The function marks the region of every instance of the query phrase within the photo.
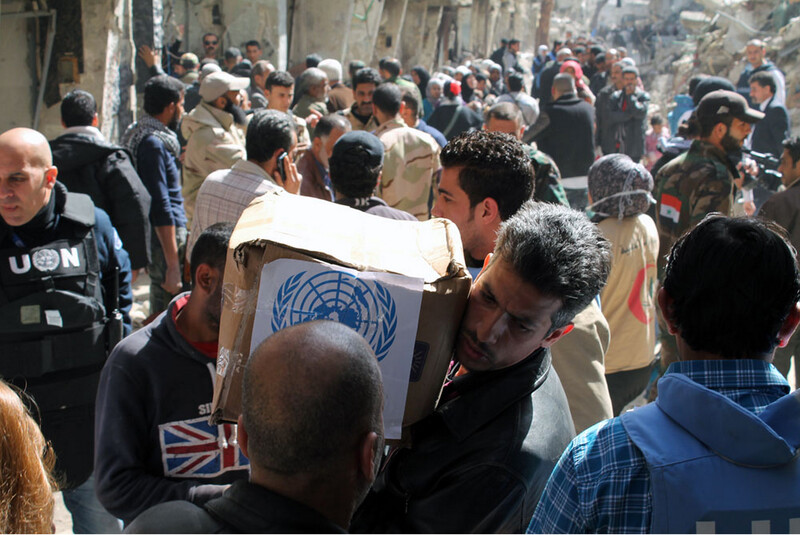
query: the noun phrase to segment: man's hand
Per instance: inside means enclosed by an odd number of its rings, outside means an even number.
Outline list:
[[[160,62],[160,54],[154,51],[147,45],[144,45],[139,48],[138,53],[139,57],[144,61],[149,68],[153,67],[155,65]]]
[[[182,289],[182,276],[179,263],[172,265],[168,265],[165,276],[165,281],[161,283],[161,287],[171,295],[177,295]]]
[[[302,175],[297,170],[296,166],[289,157],[283,158],[284,172],[286,178],[285,182],[282,178],[280,174],[277,170],[273,173],[276,183],[290,193],[295,194],[299,192],[302,181]]]
[[[322,117],[321,113],[317,111],[312,109],[310,115],[305,118],[307,124],[311,129],[315,128],[317,124]]]
[[[744,211],[747,216],[752,216],[756,211],[756,206],[754,202],[752,201],[745,201],[743,205]]]

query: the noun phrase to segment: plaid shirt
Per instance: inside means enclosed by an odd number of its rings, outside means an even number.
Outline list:
[[[565,451],[551,475],[528,529],[528,533],[649,533],[651,519],[652,503],[650,476],[644,456],[629,438],[619,418],[614,418],[600,423],[588,429],[575,438]],[[755,360],[699,360],[672,363],[666,373],[681,373],[696,382],[727,397],[758,415],[771,403],[790,392],[789,385],[773,365]]]

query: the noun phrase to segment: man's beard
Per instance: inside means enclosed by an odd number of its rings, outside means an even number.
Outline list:
[[[230,113],[233,117],[235,123],[239,125],[245,125],[247,120],[245,112],[239,107],[235,105],[231,99],[227,98],[225,107],[223,109],[225,112]]]
[[[168,128],[173,131],[177,133],[178,131],[179,120],[180,120],[179,114],[177,109],[176,109],[171,119],[167,125]]]
[[[720,143],[725,152],[728,153],[740,151],[742,146],[742,141],[730,135],[730,130],[727,130]]]

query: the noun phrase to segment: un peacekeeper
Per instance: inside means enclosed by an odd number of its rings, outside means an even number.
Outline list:
[[[657,204],[656,219],[660,242],[659,256],[657,260],[659,277],[662,281],[667,255],[678,238],[697,224],[709,213],[716,212],[732,216],[734,188],[734,179],[739,179],[739,172],[729,158],[729,154],[739,151],[751,130],[751,125],[762,119],[764,114],[749,107],[745,98],[735,92],[726,90],[717,90],[709,93],[699,102],[696,115],[700,128],[700,136],[692,144],[688,151],[673,159],[660,170],[655,179]],[[660,337],[662,344],[662,370],[677,358],[675,340],[667,331],[667,327],[659,314]]]
[[[57,457],[56,474],[62,484],[65,504],[72,513],[75,532],[92,533],[120,532],[117,520],[103,510],[95,496],[92,477],[95,397],[101,369],[113,344],[130,331],[129,310],[132,302],[129,258],[106,213],[96,208],[87,195],[70,193],[56,179],[58,171],[52,164],[52,157],[47,140],[37,131],[17,127],[0,135],[0,319],[0,376],[27,391],[37,404],[43,434],[52,444]]]

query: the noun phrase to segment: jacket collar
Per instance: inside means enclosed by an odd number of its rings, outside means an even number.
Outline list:
[[[408,127],[401,117],[396,117],[382,124],[376,129],[375,134],[377,136],[389,130],[400,128],[408,128]]]
[[[186,117],[192,117],[196,122],[214,127],[221,125],[225,130],[229,130],[233,122],[233,115],[220,109],[216,108],[206,102],[202,102]]]
[[[458,396],[440,405],[436,410],[451,433],[459,441],[463,440],[492,420],[509,407],[534,391],[544,382],[550,372],[552,359],[548,348],[540,348],[518,364],[500,370],[484,372],[471,372],[454,379],[445,389],[458,391]]]
[[[712,158],[717,160],[725,165],[733,176],[737,176],[737,172],[733,163],[731,162],[726,153],[717,147],[710,143],[701,139],[697,139],[692,142],[689,151],[690,153],[694,153],[706,158]]]

